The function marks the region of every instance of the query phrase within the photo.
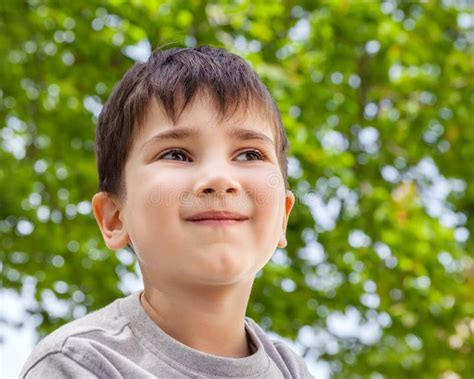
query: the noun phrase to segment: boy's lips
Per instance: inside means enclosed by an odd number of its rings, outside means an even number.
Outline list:
[[[227,211],[208,211],[204,212],[197,213],[185,219],[188,221],[199,222],[211,221],[212,222],[218,222],[220,221],[225,223],[229,223],[231,221],[243,221],[248,219],[248,217],[239,213],[235,212]]]

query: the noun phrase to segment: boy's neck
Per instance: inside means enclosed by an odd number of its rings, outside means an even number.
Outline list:
[[[211,296],[207,297],[202,294],[185,292],[184,296],[180,293],[165,293],[156,288],[145,285],[145,291],[141,293],[140,298],[141,304],[148,315],[166,334],[184,344],[198,351],[218,356],[234,358],[241,358],[251,355],[253,351],[247,337],[245,329],[245,313],[253,282],[253,278],[249,282],[238,284],[233,289],[228,289],[225,296]]]

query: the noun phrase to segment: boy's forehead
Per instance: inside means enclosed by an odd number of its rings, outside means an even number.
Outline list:
[[[250,140],[253,132],[275,145],[275,128],[269,113],[259,105],[253,103],[246,106],[239,106],[232,110],[227,114],[221,114],[212,100],[204,96],[197,97],[183,109],[175,123],[168,115],[164,107],[156,98],[152,98],[149,105],[143,122],[140,126],[135,139],[141,145],[145,141],[151,138],[158,133],[168,130],[186,129],[190,131],[189,136],[198,136],[202,128],[223,128],[227,129],[231,137],[246,137],[242,131],[248,131],[247,136]]]

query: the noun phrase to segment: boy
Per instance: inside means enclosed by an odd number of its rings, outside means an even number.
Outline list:
[[[222,49],[204,47],[156,51],[146,63],[136,64],[126,73],[109,98],[99,117],[96,146],[99,176],[99,192],[92,198],[93,211],[107,247],[116,250],[128,247],[136,255],[143,277],[144,289],[60,328],[42,341],[32,353],[23,369],[21,377],[85,377],[234,378],[311,378],[303,360],[283,344],[269,339],[261,328],[245,313],[255,275],[270,259],[276,248],[286,246],[285,232],[289,215],[295,200],[287,181],[287,140],[276,105],[256,73],[240,58]]]

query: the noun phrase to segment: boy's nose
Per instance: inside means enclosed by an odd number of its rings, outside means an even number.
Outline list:
[[[239,182],[235,178],[231,176],[229,172],[217,171],[215,172],[211,172],[200,177],[197,181],[194,187],[194,195],[199,196],[205,194],[211,194],[213,193],[218,195],[229,194],[234,194],[240,192],[241,186]]]
[[[224,192],[228,193],[232,193],[236,192],[234,188],[229,188],[224,191],[220,191],[216,190],[213,188],[211,187],[207,187],[209,188],[206,188],[202,191],[199,192],[205,193],[207,194],[216,192],[216,193],[220,192],[222,193]]]

